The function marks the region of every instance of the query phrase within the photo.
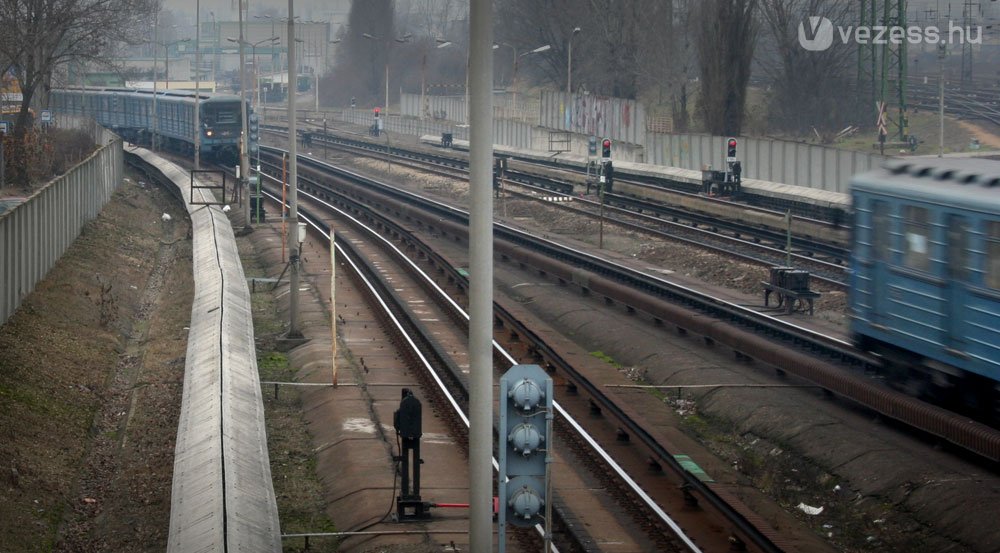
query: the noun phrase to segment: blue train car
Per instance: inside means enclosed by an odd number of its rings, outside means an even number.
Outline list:
[[[102,125],[117,132],[128,141],[149,144],[154,127],[153,104],[154,91],[145,89],[101,88],[92,89],[69,88],[52,90],[51,108],[62,113],[91,116]],[[200,144],[202,156],[233,160],[238,153],[241,130],[240,96],[228,94],[201,93],[198,97],[201,132]],[[194,123],[195,91],[161,90],[156,92],[156,110],[158,139],[165,147],[184,152],[193,152],[195,135]],[[253,112],[248,103],[247,114]]]
[[[1000,161],[916,159],[894,162],[883,169],[855,176],[851,193],[855,212],[850,305],[852,334],[859,345],[882,356],[894,382],[904,382],[909,392],[968,406],[996,420],[1000,401],[1000,210]]]

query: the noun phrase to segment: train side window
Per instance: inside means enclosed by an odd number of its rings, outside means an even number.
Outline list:
[[[886,261],[889,257],[889,233],[890,223],[889,219],[888,206],[885,201],[874,201],[872,208],[872,218],[871,227],[872,237],[871,241],[872,247],[872,256],[875,260],[882,261]]]
[[[947,262],[946,273],[951,279],[962,281],[968,280],[969,248],[968,238],[969,230],[965,218],[958,215],[949,215],[947,222],[947,244],[946,248]]]
[[[987,223],[986,238],[985,284],[990,288],[1000,290],[1000,221],[992,221]]]
[[[904,206],[903,215],[904,223],[903,242],[903,262],[906,267],[927,272],[929,268],[929,252],[930,246],[929,235],[928,212],[926,208],[910,205]]]

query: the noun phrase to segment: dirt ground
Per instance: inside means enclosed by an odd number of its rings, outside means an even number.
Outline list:
[[[192,290],[189,243],[185,218],[176,202],[161,189],[129,177],[99,217],[86,225],[81,235],[0,332],[0,463],[4,501],[0,501],[0,551],[164,551],[168,525],[174,447]],[[161,221],[163,211],[172,214],[172,222]]]

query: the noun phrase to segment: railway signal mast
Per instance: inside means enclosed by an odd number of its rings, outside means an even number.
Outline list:
[[[552,380],[539,365],[514,365],[500,379],[500,417],[499,424],[500,438],[503,444],[499,446],[498,516],[499,548],[500,553],[506,552],[506,523],[527,528],[542,522],[545,526],[545,551],[550,551],[551,535],[551,506],[550,495],[552,452],[553,390]]]

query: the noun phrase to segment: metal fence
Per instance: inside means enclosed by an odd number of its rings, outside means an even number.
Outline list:
[[[811,144],[769,139],[738,137],[738,156],[742,163],[744,177],[780,183],[791,184],[847,194],[851,175],[876,168],[888,158],[879,154],[853,151]],[[649,134],[645,149],[647,163],[697,170],[707,166],[719,169],[724,168],[727,137],[693,134]]]
[[[91,130],[96,143],[102,146],[85,160],[63,175],[50,182],[10,210],[0,214],[0,324],[5,323],[78,236],[84,225],[98,214],[121,183],[123,175],[123,150],[121,140],[112,133],[85,121],[65,119],[57,122],[61,126]]]
[[[540,100],[532,102],[509,94],[495,94],[494,143],[513,148],[546,151],[562,150],[573,154],[587,156],[589,137],[612,138],[615,159],[694,170],[710,167],[723,168],[726,137],[687,133],[660,133],[650,131],[643,104],[633,100],[560,92],[543,92]],[[846,193],[851,175],[879,167],[888,157],[872,152],[860,152],[813,144],[762,138],[739,137],[739,157],[742,163],[743,177]],[[421,96],[416,94],[403,94],[401,98],[402,118],[387,118],[387,129],[394,132],[419,135],[452,132],[455,139],[467,139],[468,127],[459,123],[465,119],[464,96],[424,96],[425,119],[420,119]],[[370,125],[374,119],[368,110],[345,110],[344,117],[348,122]],[[537,109],[537,118],[525,117],[524,110]]]

